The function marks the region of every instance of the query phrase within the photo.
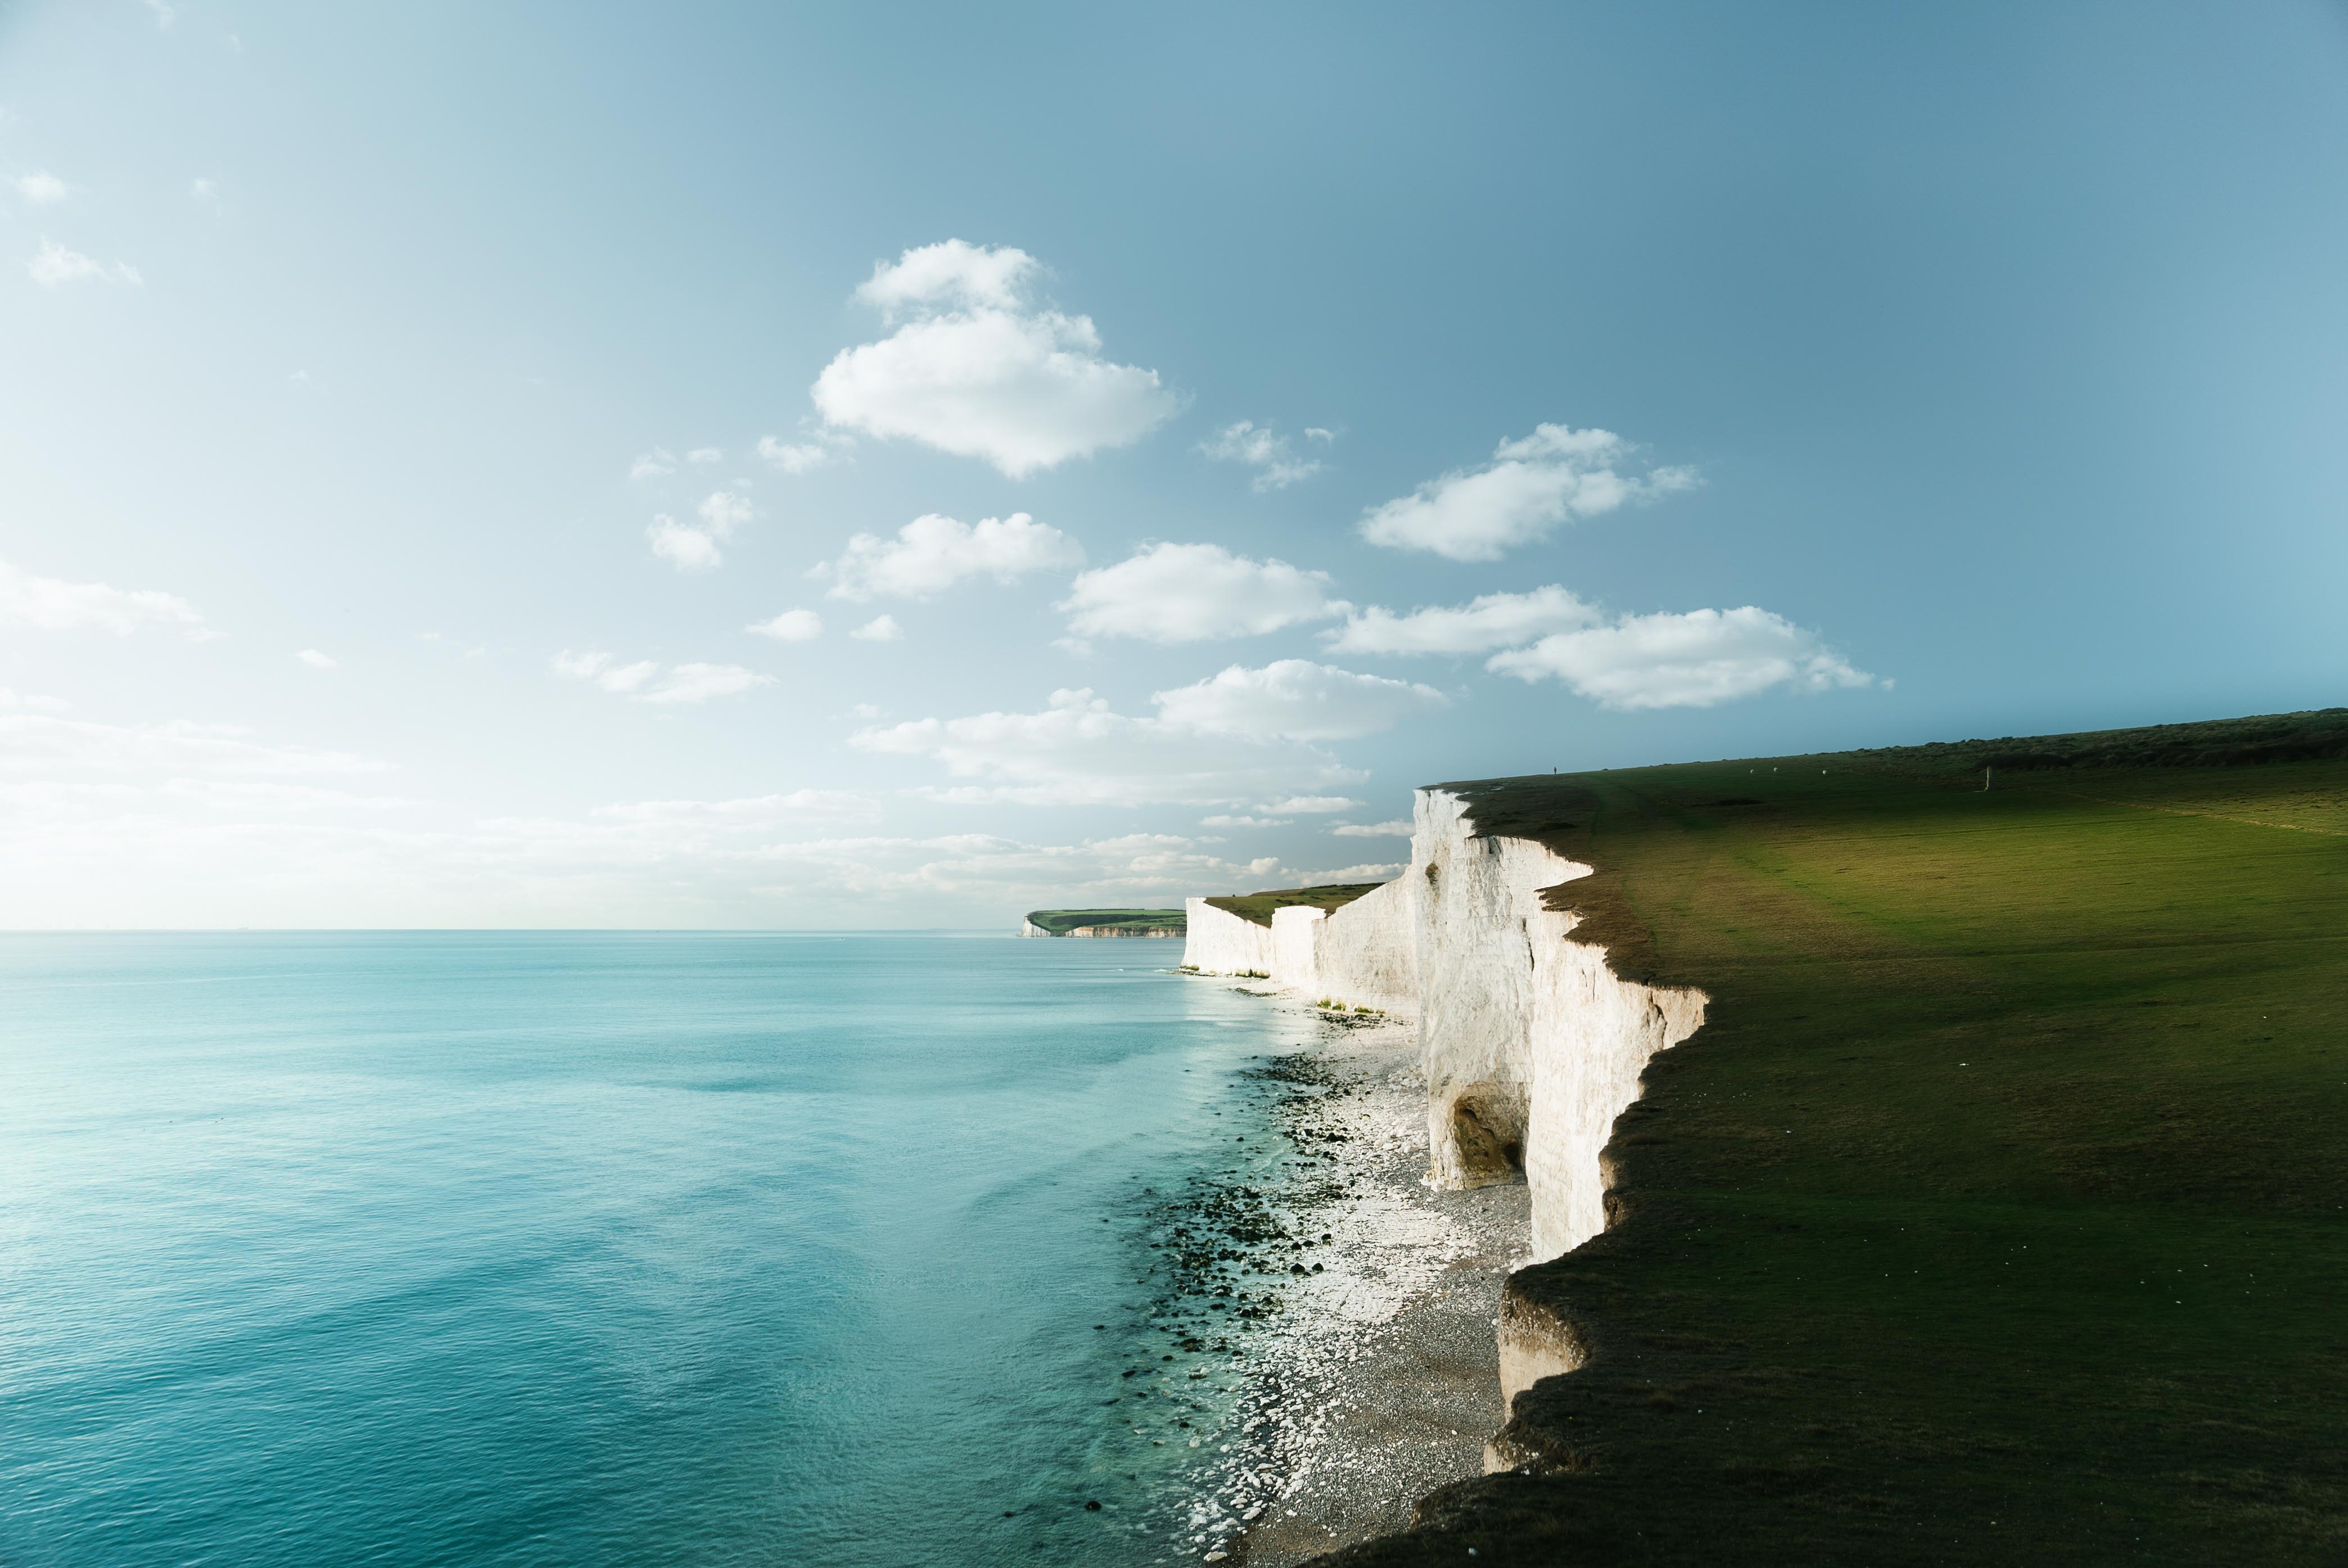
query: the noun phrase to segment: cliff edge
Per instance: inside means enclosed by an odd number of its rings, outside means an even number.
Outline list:
[[[1412,871],[1433,1171],[1444,1181],[1512,1180],[1519,1154],[1534,1199],[1537,1263],[1508,1279],[1498,1324],[1509,1413],[1487,1452],[1491,1472],[1423,1499],[1412,1530],[1322,1558],[1328,1564],[1707,1563],[2312,1562],[2348,1557],[2348,1384],[2332,1315],[2348,1283],[2348,1069],[2336,1021],[2348,1006],[2348,765],[2329,753],[2337,713],[2200,727],[1464,783],[1421,792]]]

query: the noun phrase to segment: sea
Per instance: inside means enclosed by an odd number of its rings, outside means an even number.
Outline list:
[[[1244,1325],[1212,1344],[1169,1329],[1159,1252],[1170,1205],[1205,1181],[1272,1181],[1286,1152],[1249,1074],[1294,1043],[1263,999],[1179,971],[1179,943],[932,934],[308,934],[0,935],[0,1566],[323,1564],[1123,1564],[1199,1560],[1184,1520],[1202,1449],[1247,1377]],[[1140,1413],[1136,1373],[1182,1397]]]

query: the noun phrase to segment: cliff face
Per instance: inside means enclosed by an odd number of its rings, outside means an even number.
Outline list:
[[[1265,976],[1275,986],[1351,1006],[1365,1006],[1403,1017],[1417,1016],[1419,997],[1415,941],[1416,902],[1407,877],[1382,886],[1332,911],[1304,904],[1273,909],[1268,925],[1255,923],[1195,897],[1188,901],[1189,933],[1184,963],[1204,974]]]
[[[1541,891],[1589,875],[1591,870],[1525,839],[1476,836],[1462,799],[1444,790],[1417,791],[1411,866],[1403,876],[1330,913],[1306,905],[1277,908],[1265,926],[1190,898],[1185,963],[1202,973],[1261,976],[1299,994],[1418,1018],[1427,1085],[1430,1178],[1442,1187],[1465,1188],[1524,1179],[1531,1188],[1533,1255],[1547,1260],[1579,1244],[1605,1227],[1601,1154],[1622,1109],[1637,1098],[1639,1074],[1651,1056],[1689,1036],[1702,1024],[1705,997],[1696,990],[1653,987],[1614,976],[1601,948],[1572,941],[1577,916],[1543,908]]]
[[[1272,965],[1272,929],[1212,906],[1205,897],[1191,897],[1185,900],[1187,924],[1184,965],[1206,974],[1234,975],[1270,975]]]
[[[1702,1023],[1704,998],[1697,991],[1656,988],[1618,979],[1606,967],[1603,950],[1571,941],[1577,917],[1543,908],[1540,890],[1590,875],[1591,870],[1526,840],[1475,837],[1462,799],[1443,790],[1417,792],[1412,868],[1405,880],[1417,881],[1416,960],[1422,1000],[1422,1043],[1429,1089],[1430,1173],[1439,1184],[1462,1188],[1523,1178],[1531,1189],[1533,1255],[1540,1261],[1565,1253],[1605,1227],[1601,1154],[1620,1112],[1638,1097],[1638,1075],[1653,1054],[1684,1038]]]
[[[1463,799],[1445,790],[1417,791],[1411,866],[1402,877],[1331,913],[1310,907],[1280,907],[1264,927],[1191,898],[1186,962],[1204,973],[1261,975],[1301,994],[1418,1018],[1426,1083],[1430,1180],[1462,1189],[1523,1179],[1529,1188],[1532,1259],[1544,1262],[1577,1247],[1607,1226],[1604,1151],[1618,1116],[1639,1097],[1639,1076],[1653,1055],[1685,1038],[1703,1024],[1707,997],[1696,989],[1652,986],[1615,976],[1601,947],[1573,941],[1578,916],[1543,907],[1542,891],[1591,875],[1592,870],[1526,839],[1477,836]],[[1571,1370],[1582,1358],[1569,1326],[1509,1292],[1499,1326],[1503,1395],[1507,1400],[1541,1377]],[[1504,1443],[1488,1456],[1494,1469],[1511,1462]]]

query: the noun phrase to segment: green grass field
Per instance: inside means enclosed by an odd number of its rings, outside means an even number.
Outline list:
[[[1282,907],[1303,905],[1334,911],[1385,884],[1377,883],[1332,885],[1261,892],[1250,894],[1212,897],[1206,901],[1210,905],[1238,915],[1260,925],[1270,925],[1273,911]]]
[[[1661,768],[1469,784],[1478,828],[1540,838],[1601,873],[1560,890],[1632,973],[1703,987],[1714,998],[1703,1030],[1649,1066],[1645,1097],[1616,1124],[1614,1228],[1569,1257],[1519,1275],[1517,1289],[1578,1325],[1591,1358],[1519,1400],[1517,1439],[1544,1457],[1542,1470],[1463,1483],[1422,1505],[1422,1529],[1342,1554],[1344,1563],[1486,1563],[2306,1564],[2348,1559],[2348,779],[2340,711],[2266,721],[2266,740],[2209,742],[2203,766],[2127,766],[2125,758],[2187,754],[2224,727]],[[2309,759],[2225,765],[2279,735]],[[1980,785],[1985,754],[2041,758]]]
[[[1179,934],[1186,929],[1187,916],[1183,909],[1155,909],[1042,910],[1030,912],[1025,918],[1035,926],[1059,935],[1077,927],[1153,930],[1169,929]]]

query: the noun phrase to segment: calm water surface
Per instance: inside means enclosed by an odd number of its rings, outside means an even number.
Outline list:
[[[884,935],[373,934],[0,937],[0,1564],[1119,1563],[1154,1559],[1171,1538],[1173,1456],[1138,1440],[1103,1401],[1148,1339],[1141,1274],[1148,1206],[1254,1124],[1232,1075],[1277,1042],[1262,1003],[1171,973],[1177,944]]]

